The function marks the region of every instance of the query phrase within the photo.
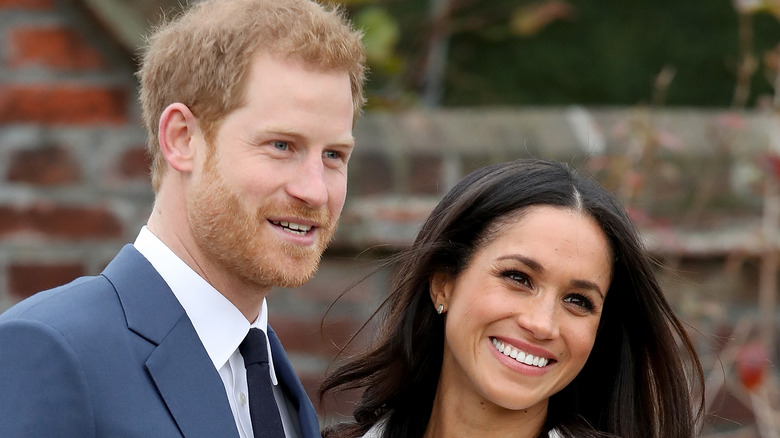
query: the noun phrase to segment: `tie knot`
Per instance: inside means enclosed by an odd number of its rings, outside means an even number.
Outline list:
[[[239,346],[239,350],[244,360],[245,366],[257,363],[267,363],[268,361],[266,336],[262,330],[255,328],[251,328],[245,338]]]

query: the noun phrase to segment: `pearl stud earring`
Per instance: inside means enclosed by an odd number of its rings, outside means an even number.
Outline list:
[[[436,310],[438,314],[442,314],[444,309],[444,305],[443,304],[439,304]]]

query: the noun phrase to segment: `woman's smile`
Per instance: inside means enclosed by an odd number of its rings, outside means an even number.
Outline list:
[[[546,367],[550,362],[554,363],[555,361],[543,356],[536,356],[532,354],[516,348],[510,344],[500,341],[494,337],[490,337],[491,341],[496,350],[506,356],[516,360],[518,362],[523,364],[540,368]]]

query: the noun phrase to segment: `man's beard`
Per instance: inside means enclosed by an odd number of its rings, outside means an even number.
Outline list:
[[[208,258],[246,284],[259,287],[297,287],[308,281],[316,271],[323,252],[334,234],[336,224],[327,209],[313,210],[301,204],[288,203],[283,205],[268,200],[257,208],[253,214],[246,210],[237,194],[230,189],[216,169],[215,157],[211,157],[204,170],[204,181],[196,187],[187,199],[188,220],[196,242]],[[306,247],[286,242],[270,226],[267,219],[271,217],[308,220],[317,223],[317,240],[314,245]]]

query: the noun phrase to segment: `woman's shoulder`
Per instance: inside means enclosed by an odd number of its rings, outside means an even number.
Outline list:
[[[384,428],[387,417],[383,417],[368,430],[361,438],[381,438]],[[548,434],[548,438],[562,438],[562,436],[556,431],[558,430],[552,429]]]
[[[361,438],[381,438],[385,425],[387,417],[383,417],[368,430]]]

